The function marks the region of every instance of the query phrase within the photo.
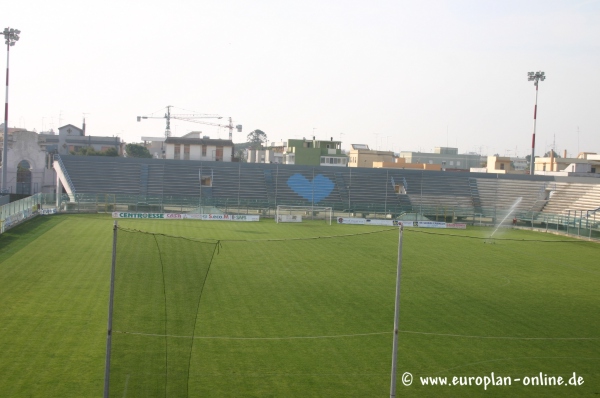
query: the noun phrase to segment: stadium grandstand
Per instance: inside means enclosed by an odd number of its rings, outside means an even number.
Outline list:
[[[78,201],[92,195],[110,195],[110,202],[140,205],[135,210],[162,209],[179,206],[182,211],[193,211],[194,207],[209,206],[214,209],[249,209],[268,214],[279,205],[320,206],[332,207],[335,213],[359,214],[363,216],[395,218],[416,216],[449,221],[488,218],[493,222],[511,209],[516,216],[523,218],[542,217],[546,214],[558,215],[573,212],[585,214],[600,209],[600,180],[595,178],[432,171],[401,169],[341,168],[273,164],[210,162],[175,160],[56,155],[54,164],[62,192],[67,193],[70,201]]]

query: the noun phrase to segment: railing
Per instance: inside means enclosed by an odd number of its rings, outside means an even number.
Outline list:
[[[600,240],[600,216],[597,216],[595,212],[591,211],[577,210],[568,210],[562,214],[538,213],[534,215],[529,215],[530,219],[524,219],[525,225],[530,226],[537,230],[542,230],[546,232],[554,232],[596,240]]]
[[[71,189],[71,192],[75,193],[75,187],[70,178],[59,154],[55,154],[53,158],[55,162],[57,160],[61,168],[61,170],[63,174],[66,179],[70,189]]]
[[[39,213],[39,210],[56,208],[56,204],[61,203],[56,211],[60,213],[99,213],[126,212],[205,213],[260,214],[265,217],[273,217],[276,209],[266,200],[209,199],[196,196],[160,196],[117,194],[77,194],[70,196],[63,193],[58,202],[55,194],[39,194],[10,203],[0,207],[1,232]],[[561,214],[553,214],[496,207],[486,207],[478,208],[457,206],[416,204],[408,205],[394,205],[380,203],[354,204],[352,209],[344,208],[337,203],[320,203],[319,206],[333,207],[335,217],[346,216],[385,219],[399,219],[407,221],[418,221],[425,220],[463,223],[480,226],[512,225],[514,218],[518,227],[531,228],[539,231],[554,232],[596,240],[600,240],[600,217],[599,210],[568,210]],[[278,202],[279,205],[306,206],[306,201],[287,201],[286,203]]]

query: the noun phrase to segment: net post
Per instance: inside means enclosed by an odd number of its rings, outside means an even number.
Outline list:
[[[390,398],[395,398],[396,394],[396,383],[397,363],[397,359],[399,327],[400,303],[400,285],[401,279],[402,257],[402,248],[403,226],[400,222],[399,233],[398,252],[396,285],[395,306],[394,328],[393,341],[392,366],[391,375]]]
[[[112,324],[113,308],[114,287],[115,273],[116,255],[117,233],[117,221],[115,219],[113,229],[113,238],[112,261],[111,267],[110,288],[109,298],[108,321],[107,331],[106,352],[105,368],[104,391],[103,397],[108,398],[109,396],[110,363],[111,355]]]

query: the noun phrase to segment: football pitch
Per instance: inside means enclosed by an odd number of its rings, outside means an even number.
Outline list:
[[[191,313],[194,333],[161,335],[145,329],[123,331],[115,324],[115,342],[128,331],[131,351],[160,353],[166,344],[190,346],[184,376],[164,384],[165,372],[148,373],[145,362],[120,374],[115,367],[111,379],[111,397],[151,396],[135,380],[157,380],[159,396],[220,397],[389,397],[398,242],[397,228],[353,225],[326,225],[325,221],[278,225],[272,220],[245,222],[120,219],[118,241],[123,253],[117,264],[117,271],[126,269],[119,261],[135,262],[139,273],[116,285],[118,289],[134,289],[138,298],[155,283],[163,284],[150,271],[150,262],[157,260],[151,246],[131,237],[175,237],[159,255],[163,267],[194,264],[200,242],[213,242],[202,281],[192,290],[197,295],[184,310],[179,304],[171,310]],[[598,396],[600,392],[600,245],[556,235],[509,229],[498,232],[490,242],[491,228],[469,228],[465,230],[404,229],[403,247],[397,397],[482,396]],[[34,218],[0,236],[0,283],[2,295],[0,318],[0,397],[99,397],[103,392],[108,303],[114,219],[104,215],[60,215]],[[126,305],[135,319],[137,306],[151,307],[152,297],[138,305],[133,300]],[[115,291],[115,311],[124,310]],[[182,304],[187,299],[178,292]]]

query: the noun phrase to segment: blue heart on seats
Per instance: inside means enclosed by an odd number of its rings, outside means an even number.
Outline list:
[[[329,196],[333,190],[335,185],[330,179],[320,174],[316,175],[311,181],[299,173],[296,173],[287,180],[287,185],[297,194],[303,198],[310,201],[314,200],[314,203],[317,203]]]

